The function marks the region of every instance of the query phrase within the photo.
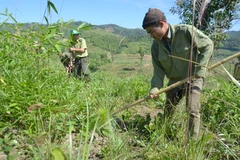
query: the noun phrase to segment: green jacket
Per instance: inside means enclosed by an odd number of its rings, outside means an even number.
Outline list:
[[[170,44],[170,52],[164,45],[164,41],[162,40],[160,41],[154,40],[151,48],[152,60],[154,71],[153,76],[151,82],[151,89],[150,93],[156,93],[159,89],[163,87],[164,77],[166,76],[169,80],[168,86],[188,77],[189,73],[189,64],[191,49],[191,43],[193,39],[192,61],[196,63],[192,63],[192,76],[196,75],[200,77],[205,77],[207,69],[206,67],[212,55],[214,46],[212,40],[207,36],[200,31],[190,25],[183,24],[175,25],[169,25],[170,33],[171,33]],[[175,57],[169,57],[173,55]]]
[[[74,52],[73,52],[72,56],[73,54],[73,58],[80,57],[87,57],[88,55],[87,47],[86,42],[84,38],[80,38],[76,41],[72,41],[71,43],[71,47],[78,48],[85,48],[86,49],[84,53]]]

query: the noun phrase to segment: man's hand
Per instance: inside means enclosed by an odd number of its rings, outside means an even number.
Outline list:
[[[73,51],[75,51],[75,48],[70,48],[71,53]]]
[[[157,97],[159,96],[152,93],[149,94],[149,95],[151,99],[159,98]]]
[[[159,89],[156,87],[155,87],[151,89],[149,93],[149,97],[152,99],[154,99],[158,97],[158,95]]]

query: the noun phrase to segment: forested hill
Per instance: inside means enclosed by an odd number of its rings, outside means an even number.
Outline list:
[[[86,30],[80,30],[81,34],[81,36],[86,38],[89,47],[92,51],[96,53],[96,52],[100,53],[107,52],[113,54],[122,54],[120,53],[129,54],[135,54],[139,53],[140,50],[146,54],[150,54],[150,48],[152,40],[152,38],[142,29],[130,29],[121,27],[114,24],[107,24],[105,25],[95,25],[90,28],[92,29]],[[71,24],[67,31],[67,32],[64,33],[68,36],[71,28],[76,28],[81,24],[74,23],[72,24]]]
[[[145,31],[142,29],[131,29],[123,28],[119,26],[111,24],[107,25],[103,25],[95,26],[107,31],[111,31],[116,34],[122,35],[123,36],[127,36],[130,38],[140,40],[138,39],[146,36]],[[240,51],[240,31],[229,31],[225,32],[227,34],[227,38],[224,42],[223,40],[221,47],[218,49],[224,49],[234,51]]]
[[[228,35],[227,40],[224,41],[222,46],[219,48],[228,50],[233,51],[240,51],[240,31],[228,31],[227,33],[226,31],[227,37]]]
[[[104,25],[97,25],[93,27],[90,31],[83,32],[83,36],[91,37],[91,42],[95,44],[95,46],[99,46],[97,45],[100,44],[100,48],[111,51],[111,47],[115,47],[119,46],[117,50],[116,49],[116,53],[138,53],[140,47],[144,52],[148,54],[150,50],[150,46],[152,41],[151,37],[142,29],[138,28],[139,29],[130,29],[121,27],[114,24],[106,24]],[[222,44],[219,49],[218,53],[223,54],[226,56],[226,54],[232,53],[240,51],[240,31],[230,31],[225,33],[228,35],[226,40],[222,42]],[[74,28],[76,28],[81,22],[77,23],[75,23]],[[114,41],[115,45],[109,45],[113,43]],[[121,40],[121,45],[120,43]]]
[[[152,39],[144,30],[140,28],[132,29],[125,28],[114,24],[107,24],[103,25],[94,25],[88,30],[80,30],[82,37],[86,38],[88,44],[94,52],[110,52],[115,54],[124,53],[128,54],[129,53],[134,54],[139,53],[139,50],[149,55],[150,51],[150,47]],[[226,51],[236,52],[240,51],[240,31],[230,31],[225,33],[228,35],[226,40],[222,42],[222,44],[219,49]],[[78,26],[84,22],[78,21],[71,23],[66,27],[61,28],[61,33],[62,31],[67,39],[69,37],[69,33],[72,28],[74,29],[78,28]],[[23,29],[31,28],[35,28],[33,26],[38,24],[36,23],[26,23],[21,25]],[[3,26],[0,30],[8,29]],[[86,25],[91,25],[90,23]]]
[[[135,29],[130,29],[121,27],[114,24],[106,24],[104,25],[97,25],[92,28],[94,30],[98,30],[99,32],[96,36],[102,32],[101,34],[106,33],[106,32],[116,36],[118,37],[121,36],[122,38],[125,37],[125,40],[123,41],[122,42],[124,45],[124,41],[127,42],[138,42],[142,43],[147,42],[147,46],[149,47],[149,42],[151,42],[151,38],[150,37],[144,30],[139,28]],[[228,34],[227,35],[227,39],[226,40],[222,42],[222,44],[219,49],[222,49],[230,51],[236,52],[240,51],[240,31],[228,31],[224,33]],[[76,26],[73,25],[73,27],[77,27],[82,22],[77,22],[79,23],[75,23]],[[145,46],[142,47],[145,48]]]

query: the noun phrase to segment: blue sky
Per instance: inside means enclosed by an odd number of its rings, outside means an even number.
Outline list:
[[[58,10],[58,14],[53,13],[48,17],[49,21],[53,23],[60,19],[67,21],[72,19],[76,21],[84,21],[90,23],[94,25],[111,24],[115,24],[127,28],[141,28],[142,21],[145,14],[149,8],[158,8],[162,10],[165,14],[169,23],[176,24],[180,22],[180,21],[177,15],[172,15],[169,9],[175,4],[175,0],[52,0],[52,2]],[[46,8],[47,0],[2,0],[0,8],[0,13],[5,13],[5,9],[8,8],[8,13],[12,13],[13,17],[19,22],[37,22],[42,23],[44,22],[43,17]],[[237,22],[231,30],[240,31],[240,21]],[[0,23],[6,18],[0,15]]]

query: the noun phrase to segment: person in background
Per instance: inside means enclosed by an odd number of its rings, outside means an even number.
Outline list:
[[[206,76],[207,68],[210,59],[213,53],[214,44],[212,40],[206,35],[196,28],[190,25],[184,24],[173,25],[168,23],[164,14],[161,10],[154,8],[150,8],[143,18],[142,26],[149,35],[154,39],[151,48],[152,61],[154,72],[151,81],[151,88],[149,94],[150,98],[157,98],[159,90],[164,86],[164,78],[168,77],[168,85],[171,85],[190,76],[194,76],[191,82],[176,87],[166,92],[166,101],[164,111],[164,118],[171,118],[176,106],[188,91],[189,88],[190,94],[186,96],[187,102],[186,102],[190,117],[188,123],[188,130],[189,136],[195,140],[198,138],[200,127],[200,96],[202,92],[204,80]],[[193,49],[190,48],[193,44]]]
[[[235,64],[234,69],[233,77],[237,80],[240,81],[240,55],[238,58],[238,62]]]
[[[82,76],[85,80],[89,81],[90,80],[89,78],[88,61],[88,53],[87,46],[86,42],[84,38],[80,38],[79,36],[79,32],[75,30],[72,29],[70,32],[71,42],[70,41],[70,46],[69,50],[72,55],[72,59],[74,59],[74,76],[80,78],[81,80]]]
[[[70,72],[72,73],[74,66],[70,63],[71,59],[71,53],[67,52],[62,52],[64,53],[59,54],[60,58],[60,60],[65,68],[67,73],[71,73]]]

